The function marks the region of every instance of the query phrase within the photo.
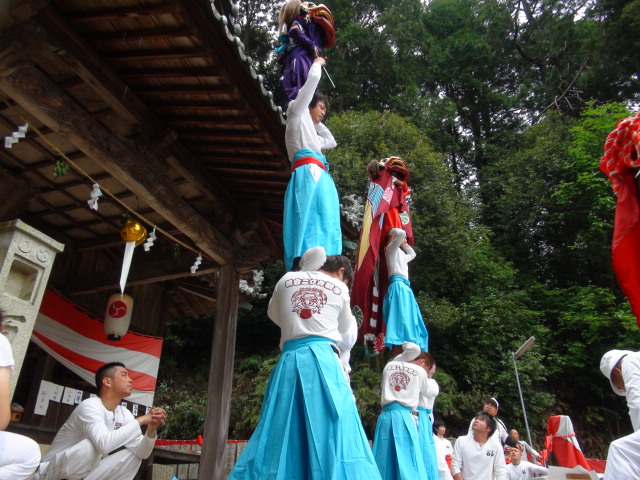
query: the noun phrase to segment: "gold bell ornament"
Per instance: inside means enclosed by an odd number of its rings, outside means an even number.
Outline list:
[[[129,272],[132,260],[134,248],[144,242],[147,234],[146,229],[137,221],[129,218],[125,223],[120,232],[121,233],[121,237],[126,243],[120,280],[121,294],[124,294],[124,289]]]

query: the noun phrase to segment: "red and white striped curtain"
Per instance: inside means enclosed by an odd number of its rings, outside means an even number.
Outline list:
[[[117,361],[125,364],[133,381],[134,389],[132,395],[125,400],[150,407],[153,401],[162,346],[162,338],[143,335],[129,332],[117,342],[108,341],[104,333],[102,321],[82,310],[60,295],[48,289],[45,293],[31,340],[61,363],[85,380],[93,385],[96,370],[104,363]]]

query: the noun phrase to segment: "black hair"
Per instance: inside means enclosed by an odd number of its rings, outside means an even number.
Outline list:
[[[514,438],[509,435],[508,435],[506,440],[505,441],[505,446],[511,447],[512,448],[516,448],[518,447],[518,443]]]
[[[479,411],[474,418],[482,417],[486,419],[487,425],[490,429],[489,437],[495,432],[497,427],[497,423],[494,417],[487,413],[483,411]]]
[[[353,268],[348,258],[342,255],[331,255],[333,256],[328,256],[324,264],[320,269],[321,270],[332,273],[338,272],[341,268],[344,268],[344,272],[343,276],[344,282],[347,286],[351,286],[353,282],[354,276]]]
[[[291,271],[300,271],[300,262],[302,257],[300,256],[298,256],[294,258],[292,262],[292,266]]]
[[[439,427],[446,427],[445,423],[441,420],[435,420],[432,425],[433,433],[437,435]]]
[[[103,378],[107,378],[113,375],[113,368],[118,367],[127,368],[122,362],[111,362],[103,365],[96,371],[95,377],[96,387],[99,395],[101,393],[102,385]]]
[[[328,97],[324,94],[319,91],[316,91],[313,96],[311,101],[309,105],[310,108],[314,108],[320,101],[324,102],[325,106],[325,107],[328,111],[329,106]]]

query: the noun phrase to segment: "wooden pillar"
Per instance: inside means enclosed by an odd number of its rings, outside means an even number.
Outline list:
[[[220,267],[217,286],[217,308],[214,327],[208,389],[207,410],[203,434],[203,444],[198,476],[199,480],[220,480],[224,479],[225,451],[228,432],[234,361],[239,293],[239,277],[233,262]]]

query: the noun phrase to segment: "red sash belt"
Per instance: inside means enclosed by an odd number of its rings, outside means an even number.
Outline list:
[[[302,157],[295,161],[293,165],[292,164],[291,172],[293,173],[294,170],[299,167],[303,165],[310,164],[315,164],[322,168],[322,169],[326,171],[327,170],[324,164],[319,160],[313,157]]]

